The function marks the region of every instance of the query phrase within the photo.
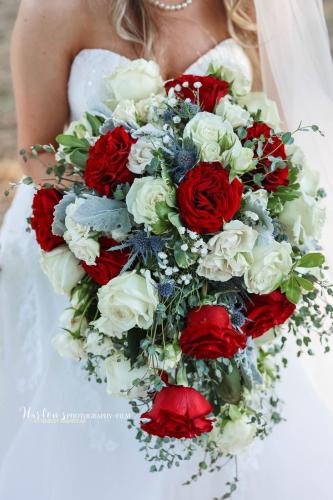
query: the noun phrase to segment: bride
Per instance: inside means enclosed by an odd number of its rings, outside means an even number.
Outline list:
[[[52,142],[70,120],[78,120],[84,111],[103,112],[103,80],[119,65],[139,57],[154,58],[159,62],[163,76],[167,79],[183,73],[204,74],[211,61],[238,64],[258,90],[263,83],[267,92],[279,103],[281,116],[290,129],[300,119],[320,124],[328,134],[331,128],[333,76],[320,0],[256,0],[255,5],[250,1],[232,0],[163,0],[80,0],[44,2],[33,0],[22,0],[13,36],[12,63],[17,107],[19,148]],[[108,397],[104,388],[87,382],[75,363],[61,358],[52,350],[51,339],[59,331],[58,319],[66,304],[66,300],[55,294],[39,267],[37,246],[33,235],[26,231],[26,220],[29,216],[33,191],[22,183],[2,228],[0,288],[1,335],[0,498],[6,500],[32,499],[37,500],[139,499],[152,500],[209,499],[222,496],[225,482],[234,479],[235,471],[229,466],[218,473],[207,474],[191,486],[181,486],[195,471],[196,461],[185,463],[178,469],[156,474],[150,473],[133,435],[127,428],[127,418],[132,416],[125,400]],[[234,500],[331,499],[331,466],[333,462],[333,416],[321,401],[302,366],[292,353],[289,367],[284,373],[279,393],[285,402],[284,414],[286,418],[264,442],[253,445],[238,463],[240,481]],[[303,144],[309,157],[322,170],[323,182],[329,189],[328,167],[332,140],[313,139],[311,149],[306,138]],[[45,165],[53,159],[45,156],[25,165],[26,172],[38,182],[46,178]],[[256,19],[258,27],[260,57],[255,45]],[[77,418],[78,413],[86,415],[85,419]]]

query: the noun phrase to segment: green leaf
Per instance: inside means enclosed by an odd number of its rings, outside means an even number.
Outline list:
[[[155,203],[155,209],[159,219],[162,221],[164,221],[168,220],[168,215],[171,210],[171,209],[167,204],[165,201],[160,201]]]
[[[87,151],[83,151],[79,149],[75,149],[70,155],[70,161],[75,165],[82,168],[85,168],[88,156],[88,155]]]
[[[182,241],[177,241],[174,248],[174,255],[177,265],[181,268],[185,269],[187,268],[194,263],[196,259],[194,255],[189,250],[185,251],[181,250]]]
[[[301,297],[301,288],[298,282],[297,283],[297,278],[295,274],[293,274],[285,284],[284,283],[283,289],[289,301],[295,304],[297,304],[299,301]]]
[[[240,374],[236,366],[233,365],[231,373],[225,373],[223,377],[222,381],[218,389],[218,394],[222,397],[223,401],[227,403],[236,404],[240,401],[241,397],[241,379]]]
[[[154,234],[158,235],[162,234],[166,232],[170,229],[170,224],[169,220],[158,220],[156,223],[152,224],[152,230]]]
[[[320,253],[309,253],[305,255],[304,255],[297,264],[297,267],[310,268],[320,267],[324,264],[325,260],[325,257]]]
[[[90,146],[89,142],[85,139],[80,139],[72,135],[61,134],[56,137],[56,141],[61,145],[68,148],[73,149],[77,148],[79,149],[88,150]]]
[[[85,116],[90,125],[92,129],[93,136],[99,136],[100,134],[100,128],[104,121],[102,118],[91,114],[87,112],[86,111]]]
[[[300,276],[297,276],[296,280],[302,288],[308,291],[312,291],[314,289],[314,285],[312,282],[307,279]]]

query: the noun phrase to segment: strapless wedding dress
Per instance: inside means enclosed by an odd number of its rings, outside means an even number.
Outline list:
[[[76,362],[61,358],[54,352],[50,341],[58,329],[58,317],[66,305],[66,299],[55,294],[39,267],[38,250],[33,234],[26,231],[26,219],[29,215],[33,192],[29,186],[21,186],[3,225],[1,240],[0,304],[1,352],[0,484],[1,500],[123,500],[210,500],[223,494],[225,482],[234,477],[233,465],[217,473],[207,474],[192,486],[181,486],[196,470],[196,460],[182,464],[181,468],[151,474],[135,439],[135,432],[127,430],[127,417],[132,415],[126,400],[108,396],[103,385],[88,382],[85,375]],[[286,404],[284,411],[287,421],[278,425],[271,436],[263,442],[257,442],[239,460],[239,487],[233,498],[237,500],[329,500],[333,498],[331,480],[333,457],[333,416],[320,403],[298,361],[291,355],[290,367],[284,372],[279,392]],[[103,78],[128,59],[107,50],[86,49],[80,52],[73,61],[68,88],[71,119],[79,119],[85,110],[104,112]],[[211,60],[238,63],[250,77],[250,64],[243,50],[233,40],[225,40],[188,68],[187,73],[204,74]],[[69,418],[62,421],[64,411],[65,415],[83,413],[91,416],[85,423],[71,423]]]

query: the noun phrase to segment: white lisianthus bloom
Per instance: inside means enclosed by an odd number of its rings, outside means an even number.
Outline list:
[[[156,109],[159,108],[165,102],[166,98],[163,94],[156,94],[158,95],[153,95],[145,99],[139,100],[141,101],[136,102],[135,107],[136,105],[136,111],[138,119],[142,122],[150,123],[154,123],[159,120],[156,115]]]
[[[182,354],[180,347],[172,344],[168,344],[163,348],[156,348],[156,353],[150,356],[149,357],[149,365],[153,367],[158,369],[167,371],[176,368],[181,358]]]
[[[228,281],[233,277],[242,277],[249,267],[251,262],[251,254],[237,254],[232,257],[226,258],[218,256],[213,253],[210,253],[201,259],[197,270],[197,274],[210,280],[224,282]]]
[[[202,258],[197,271],[198,275],[202,276],[215,281],[227,281],[234,276],[243,276],[245,272],[250,266],[252,259],[251,253],[254,247],[258,234],[255,230],[239,221],[235,220],[224,225],[224,230],[213,237],[209,240],[208,245],[209,252],[207,256]]]
[[[84,348],[86,352],[92,354],[96,356],[107,356],[111,353],[113,346],[112,340],[110,338],[106,337],[95,331],[90,331],[88,334],[84,343]]]
[[[227,120],[231,124],[233,128],[242,127],[246,126],[250,118],[250,113],[239,105],[231,103],[227,95],[226,97],[222,98],[216,108],[215,113],[223,118],[223,120]]]
[[[66,357],[78,361],[87,357],[83,347],[83,340],[75,338],[68,332],[62,332],[53,337],[52,342],[53,347],[58,353],[62,357]]]
[[[107,393],[114,396],[132,399],[146,396],[146,392],[142,386],[133,386],[133,381],[137,379],[143,379],[147,372],[147,367],[135,368],[131,368],[130,361],[120,354],[114,354],[105,360],[104,364],[107,380]]]
[[[136,143],[132,145],[128,160],[128,169],[132,172],[136,174],[143,174],[146,166],[150,164],[154,156],[153,153],[158,147],[157,141],[144,136],[140,137]]]
[[[69,204],[66,209],[65,225],[69,238],[73,239],[84,238],[88,238],[90,233],[90,228],[81,224],[77,223],[73,218],[73,216],[78,208],[87,200],[83,198],[76,197],[75,202]]]
[[[189,121],[185,127],[183,137],[190,137],[201,152],[201,157],[203,161],[220,161],[222,158],[222,153],[227,150],[231,149],[238,138],[234,132],[230,123],[222,119],[222,117],[216,115],[208,112],[199,112]]]
[[[238,138],[237,138],[233,146],[230,150],[223,153],[222,158],[223,163],[229,163],[231,167],[231,172],[234,174],[243,174],[253,169],[254,167],[253,159],[254,157],[254,151],[249,148],[242,147],[241,143]]]
[[[68,205],[66,209],[65,225],[67,229],[64,234],[64,238],[73,254],[80,260],[82,260],[89,265],[93,265],[100,252],[100,245],[92,236],[96,234],[91,232],[89,227],[83,225],[76,222],[73,218],[73,216],[76,211],[86,200],[82,198],[76,198],[75,202]]]
[[[218,61],[214,61],[212,65],[219,73],[220,78],[227,81],[231,85],[231,89],[233,93],[237,96],[242,96],[249,93],[251,89],[252,84],[250,79],[244,74],[243,69],[239,65],[230,63],[226,63],[221,66],[221,63]]]
[[[127,99],[137,101],[150,97],[153,94],[159,93],[163,87],[163,83],[160,72],[159,66],[153,61],[147,61],[143,59],[132,60],[118,67],[110,76],[105,78],[106,84],[106,88],[110,94],[111,106],[112,108],[112,103],[122,101]]]
[[[75,135],[80,139],[86,138],[90,143],[90,139],[91,140],[93,135],[93,131],[91,126],[87,118],[84,116],[81,120],[77,121],[72,121],[67,128],[64,133],[67,135]]]
[[[209,240],[208,247],[215,255],[226,257],[232,257],[239,253],[248,253],[252,252],[254,246],[258,235],[255,230],[238,220],[234,220],[225,224],[222,232],[218,233]]]
[[[82,279],[85,274],[84,270],[81,266],[79,261],[68,248],[67,245],[64,244],[49,252],[41,252],[40,257],[40,264],[42,269],[48,277],[56,293],[69,295],[74,286]]]
[[[285,147],[287,155],[292,157],[291,158],[292,163],[302,168],[301,169],[298,177],[298,181],[302,192],[310,196],[315,197],[320,186],[320,175],[318,171],[310,167],[307,161],[304,153],[301,148],[293,144],[291,145],[286,145]]]
[[[268,345],[272,343],[277,339],[281,337],[283,334],[287,335],[288,333],[288,327],[286,322],[285,324],[279,325],[270,329],[262,335],[254,339],[254,342],[257,347],[261,347],[265,345]]]
[[[268,201],[268,192],[264,189],[259,189],[255,191],[248,191],[243,197],[245,202],[251,204],[259,204],[263,209],[267,209]]]
[[[86,330],[88,325],[84,316],[83,318],[79,315],[75,317],[75,309],[69,308],[64,310],[60,317],[60,323],[62,327],[66,330],[83,335]]]
[[[265,93],[261,92],[252,92],[247,95],[239,98],[238,101],[241,106],[246,106],[248,110],[252,113],[256,113],[261,109],[261,120],[266,123],[275,130],[279,130],[280,128],[281,121],[276,103],[268,98]]]
[[[170,190],[162,178],[155,178],[151,176],[144,177],[135,179],[126,197],[126,203],[128,210],[133,216],[136,223],[139,224],[143,223],[151,225],[157,222],[158,218],[155,207],[156,203],[161,201],[165,201],[170,191]]]
[[[279,216],[283,228],[292,244],[296,245],[306,243],[310,240],[319,240],[321,236],[322,231],[325,221],[325,210],[313,197],[303,194],[300,197],[285,204],[283,210]]]
[[[224,426],[222,430],[218,427],[213,430],[213,435],[209,438],[216,441],[219,450],[223,453],[233,455],[238,455],[244,452],[250,445],[253,441],[256,435],[256,425],[250,421],[250,417],[243,415],[241,417],[235,420],[231,420]]]
[[[84,261],[88,265],[94,265],[96,259],[100,253],[100,247],[99,242],[91,238],[85,238],[71,239],[67,231],[64,233],[64,238],[68,245],[70,249],[73,253],[77,259]]]
[[[134,101],[129,99],[125,99],[125,100],[120,101],[117,105],[112,114],[112,119],[116,122],[120,121],[121,122],[127,122],[131,123],[132,122],[136,123],[136,109]]]
[[[94,322],[94,326],[102,332],[110,336],[120,336],[125,332],[137,326],[143,329],[147,329],[152,325],[154,316],[158,303],[158,293],[156,284],[152,279],[149,271],[145,271],[144,275],[139,275],[134,271],[126,272],[110,280],[108,284],[101,287],[98,291],[98,308],[101,314],[101,318]]]
[[[244,275],[246,287],[249,293],[266,294],[271,292],[277,288],[282,280],[288,276],[292,266],[292,257],[291,259],[292,249],[290,243],[284,241],[280,243],[272,239],[270,240],[258,241],[252,252],[253,261],[251,265]]]

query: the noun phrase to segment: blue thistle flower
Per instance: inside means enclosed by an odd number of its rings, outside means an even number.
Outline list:
[[[165,244],[165,239],[158,236],[149,236],[143,231],[138,231],[130,236],[126,241],[119,245],[112,247],[109,251],[122,250],[127,248],[131,248],[131,253],[128,261],[123,268],[121,272],[124,272],[130,268],[134,261],[138,258],[142,258],[145,264],[151,255],[155,255],[162,250]]]
[[[169,170],[171,176],[174,182],[179,183],[184,178],[188,171],[192,169],[196,165],[198,161],[198,152],[195,145],[192,140],[188,138],[184,140],[182,145],[175,141],[170,147],[170,151],[165,155],[165,157]]]
[[[239,310],[237,311],[235,311],[231,316],[231,320],[234,327],[238,329],[241,328],[244,324],[246,320],[246,318],[244,314]]]
[[[166,298],[170,296],[174,293],[175,287],[175,285],[173,281],[165,281],[158,284],[158,290],[161,297]]]

